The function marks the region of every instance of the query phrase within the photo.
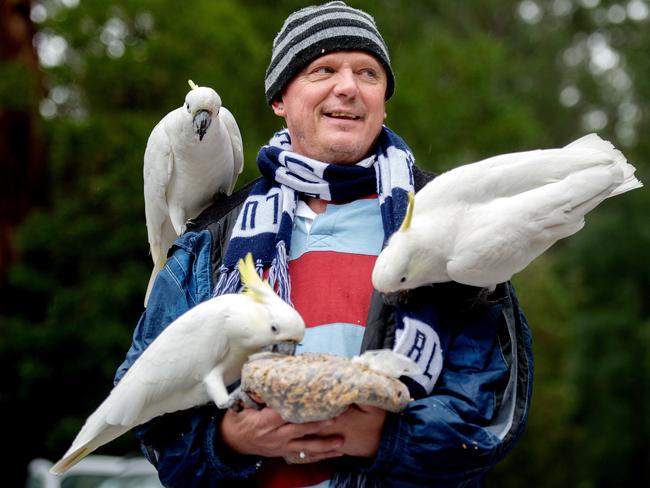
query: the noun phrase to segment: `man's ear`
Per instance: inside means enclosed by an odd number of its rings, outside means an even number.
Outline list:
[[[274,112],[277,116],[283,117],[286,115],[283,101],[280,99],[275,99],[271,104],[272,107]]]

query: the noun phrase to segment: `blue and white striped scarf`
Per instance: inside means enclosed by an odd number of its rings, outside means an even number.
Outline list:
[[[414,158],[406,143],[395,133],[384,126],[380,133],[374,154],[356,165],[329,164],[300,155],[292,151],[290,135],[286,129],[276,133],[258,153],[257,163],[263,177],[251,190],[236,221],[214,291],[214,296],[238,292],[242,286],[236,263],[250,251],[254,257],[259,274],[265,267],[269,269],[268,281],[283,300],[290,304],[290,283],[287,260],[297,201],[301,194],[329,201],[334,200],[349,201],[377,192],[379,200],[385,241],[400,227],[408,204],[408,193],[414,191],[413,168]],[[421,366],[423,374],[410,377],[417,383],[409,386],[417,396],[432,389],[442,364],[440,341],[434,327],[437,321],[433,310],[405,310],[399,305],[396,309],[396,341],[394,349],[410,357]]]

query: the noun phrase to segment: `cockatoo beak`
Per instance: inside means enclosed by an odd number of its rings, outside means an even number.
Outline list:
[[[193,119],[193,126],[196,132],[199,136],[200,141],[202,140],[210,125],[211,124],[212,116],[211,112],[207,110],[199,110],[195,115]]]
[[[265,347],[261,349],[261,352],[266,352],[279,354],[290,355],[295,355],[297,347],[297,343],[293,341],[287,341],[279,343],[270,345]]]

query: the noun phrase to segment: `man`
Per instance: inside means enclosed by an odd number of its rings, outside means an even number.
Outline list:
[[[303,424],[288,424],[272,409],[221,412],[213,405],[162,416],[135,430],[147,454],[167,486],[367,486],[476,486],[521,435],[529,407],[532,378],[532,360],[528,327],[509,283],[500,284],[486,301],[484,291],[452,283],[413,290],[406,301],[390,307],[372,289],[370,278],[373,263],[385,240],[398,228],[404,215],[407,192],[421,188],[432,176],[415,169],[411,152],[399,136],[383,125],[386,100],[392,95],[395,84],[388,51],[372,17],[337,1],[291,13],[276,38],[265,82],[267,99],[276,115],[284,119],[287,129],[276,134],[256,157],[262,177],[229,198],[222,199],[206,210],[176,243],[172,257],[157,280],[147,308],[136,329],[133,344],[115,379],[119,379],[147,345],[177,316],[211,295],[237,291],[240,285],[234,263],[249,251],[268,272],[272,286],[303,315],[308,329],[301,350],[353,355],[368,349],[391,348],[408,355],[421,366],[423,374],[404,379],[415,400],[399,416],[366,406],[354,406],[333,420]]]

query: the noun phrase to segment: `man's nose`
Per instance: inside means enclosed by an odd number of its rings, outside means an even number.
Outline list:
[[[357,95],[358,89],[357,81],[356,77],[354,73],[351,69],[344,69],[337,72],[336,83],[334,87],[334,91],[335,95],[340,96],[351,98]]]

